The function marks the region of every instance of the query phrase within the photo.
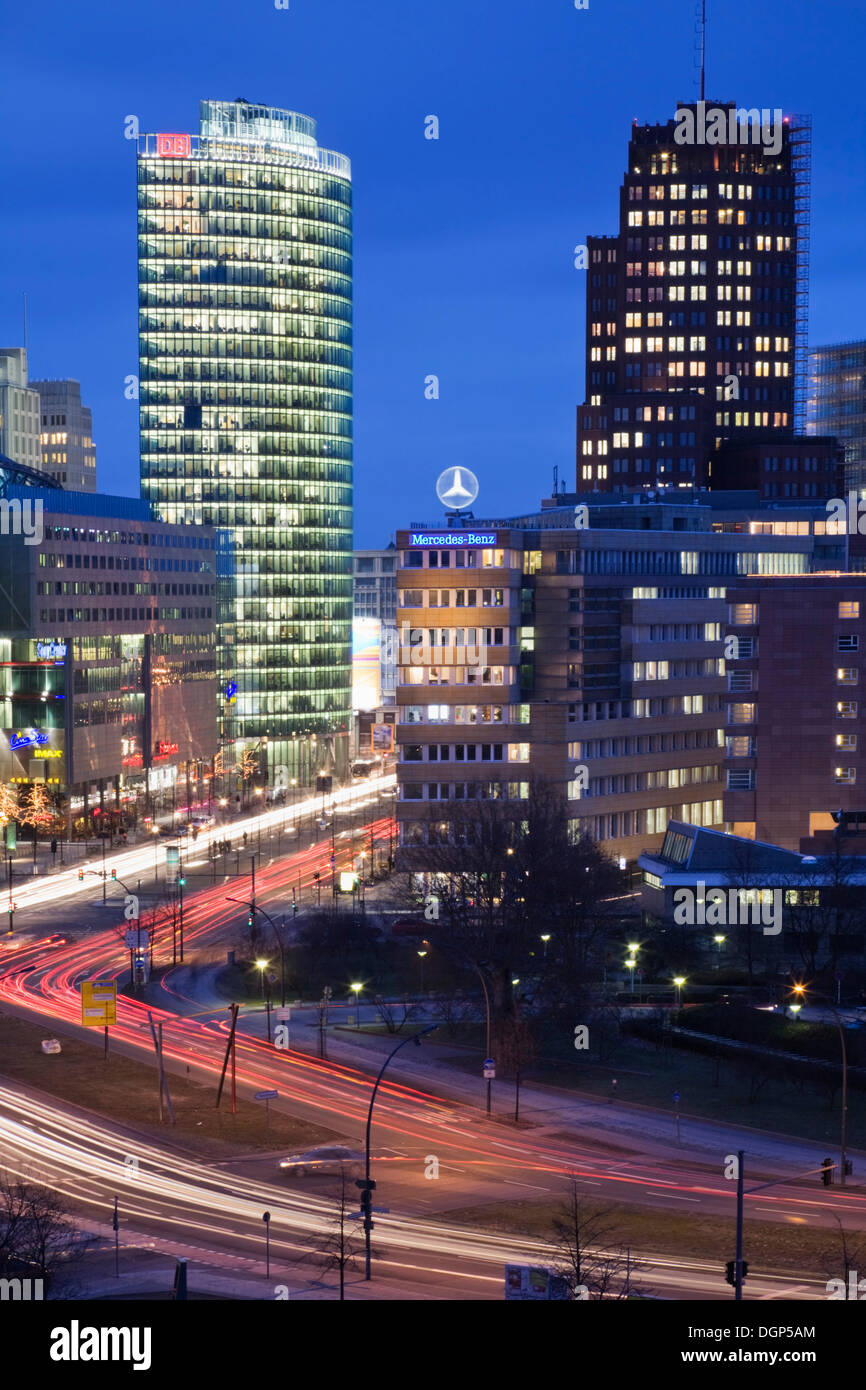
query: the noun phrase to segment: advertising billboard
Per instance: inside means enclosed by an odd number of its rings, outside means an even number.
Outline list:
[[[381,689],[380,649],[381,641],[381,620],[377,618],[354,618],[352,626],[352,705],[354,710],[361,712],[374,710],[380,707],[382,698]]]
[[[523,1301],[552,1300],[569,1300],[569,1292],[567,1280],[561,1275],[546,1267],[508,1264],[505,1270],[505,1299]]]

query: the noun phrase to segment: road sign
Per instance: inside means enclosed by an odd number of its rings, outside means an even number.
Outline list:
[[[483,1079],[495,1079],[495,1061],[491,1058],[484,1059],[483,1068]]]
[[[125,934],[125,942],[127,950],[134,951],[140,950],[145,951],[149,949],[149,929],[135,929],[128,929]]]
[[[673,1094],[673,1100],[675,1103],[679,1103],[681,1097],[679,1092],[675,1091]]]
[[[178,847],[170,845],[166,847],[166,877],[168,882],[177,882],[179,875],[179,856],[180,852]]]
[[[291,1009],[287,1006],[278,1006],[274,1011],[275,1020],[278,1022],[286,1022],[291,1021]]]
[[[263,1090],[254,1094],[256,1095],[253,1097],[257,1100],[269,1100],[278,1098],[279,1094],[277,1090]]]
[[[81,982],[81,1021],[83,1026],[91,1026],[106,1027],[116,1023],[116,981],[99,981]]]

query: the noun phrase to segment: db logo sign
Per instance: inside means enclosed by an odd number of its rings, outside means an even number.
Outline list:
[[[166,133],[157,135],[157,155],[164,157],[188,157],[191,152],[191,142],[189,134],[175,134]]]

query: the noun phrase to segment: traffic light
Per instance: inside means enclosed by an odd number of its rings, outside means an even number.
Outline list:
[[[251,909],[248,914],[248,928],[252,929],[254,922],[254,915]]]
[[[79,881],[83,881],[84,875],[84,871],[80,868],[78,872],[78,877]]]
[[[844,1166],[844,1171],[846,1176],[850,1176],[853,1175],[853,1161],[846,1158]]]
[[[736,1261],[733,1260],[726,1263],[726,1282],[735,1287],[737,1282],[736,1275]],[[741,1281],[745,1281],[748,1273],[749,1266],[747,1261],[743,1260],[741,1263]]]
[[[376,1187],[376,1182],[372,1179],[355,1179],[355,1184],[360,1190],[360,1208],[367,1222],[372,1226],[370,1219],[372,1211],[372,1192]]]
[[[822,1164],[822,1173],[821,1175],[824,1186],[829,1187],[833,1182],[833,1170],[835,1166],[831,1157],[826,1157]]]
[[[293,902],[292,907],[292,913],[293,917],[297,916],[298,910],[298,906],[297,902]]]
[[[178,877],[178,883],[180,887],[185,886],[186,882],[185,877]]]
[[[116,869],[112,869],[111,872],[111,876],[112,880],[116,880],[117,878],[117,873]]]

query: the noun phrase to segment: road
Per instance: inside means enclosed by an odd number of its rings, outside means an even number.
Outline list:
[[[377,1222],[378,1238],[433,1262],[441,1257],[479,1259],[504,1248],[498,1239],[456,1228],[445,1239],[438,1228],[431,1234],[431,1217],[450,1208],[521,1198],[559,1199],[573,1174],[591,1196],[719,1217],[733,1224],[733,1185],[722,1178],[723,1155],[755,1141],[734,1126],[713,1128],[708,1156],[706,1135],[697,1133],[680,1149],[648,1117],[556,1092],[550,1107],[551,1088],[525,1088],[524,1107],[531,1124],[518,1130],[488,1120],[472,1100],[467,1081],[435,1064],[435,1048],[425,1050],[423,1071],[416,1060],[404,1061],[382,1086],[376,1108],[375,1145],[392,1156],[376,1197],[403,1214]],[[280,1091],[278,1106],[361,1142],[370,1091],[371,1057],[359,1051],[325,1061],[296,1050],[277,1050],[254,1032],[239,1034],[237,1053],[238,1089],[243,1096],[268,1087]],[[45,938],[0,944],[0,996],[7,1010],[41,1018],[79,1034],[81,979],[123,976],[129,965],[119,922],[76,941],[53,945]],[[224,1056],[227,1020],[222,1008],[196,1018],[177,1013],[184,1001],[167,993],[164,1009],[121,996],[111,1049],[153,1062],[147,1012],[164,1023],[167,1067],[214,1084]],[[791,1182],[747,1198],[747,1209],[763,1219],[831,1226],[839,1214],[848,1229],[866,1229],[866,1195],[856,1188],[824,1192],[812,1177],[805,1184]],[[330,842],[313,845],[256,873],[257,901],[284,900],[293,883],[309,891],[315,872],[329,876]],[[236,918],[238,906],[226,901],[226,885],[220,882],[190,896],[185,913],[188,949],[209,946]],[[208,1232],[219,1229],[223,1240],[229,1224],[213,1227],[215,1206],[225,1222],[243,1220],[242,1241],[254,1241],[255,1220],[250,1207],[241,1217],[209,1178],[197,1195],[183,1191],[190,1210],[205,1200]],[[802,1171],[808,1145],[778,1138],[761,1160],[761,1170],[771,1175]],[[329,1202],[283,1186],[291,1230],[304,1232],[304,1220],[321,1222]],[[170,1192],[160,1190],[157,1208],[153,1191],[134,1208],[137,1219],[171,1229]],[[230,1184],[253,1183],[249,1201],[274,1201],[276,1158],[266,1180],[235,1172]],[[720,1276],[698,1262],[687,1262],[697,1286],[725,1290]],[[201,1165],[182,1166],[159,1179],[193,1186]],[[388,836],[389,823],[381,820],[364,827],[364,838]],[[424,1179],[428,1156],[438,1159],[440,1178],[435,1184]],[[96,1189],[75,1189],[75,1201],[100,1203]],[[97,1156],[93,1158],[104,1199],[109,1176]],[[689,1287],[681,1262],[673,1261],[676,1288]],[[54,1160],[62,1167],[69,1157],[54,1149]],[[250,1026],[260,1030],[262,1019],[252,1016]],[[284,1256],[293,1250],[286,1231]],[[7,1127],[2,1147],[13,1145]],[[112,1171],[116,1191],[117,1160]]]

